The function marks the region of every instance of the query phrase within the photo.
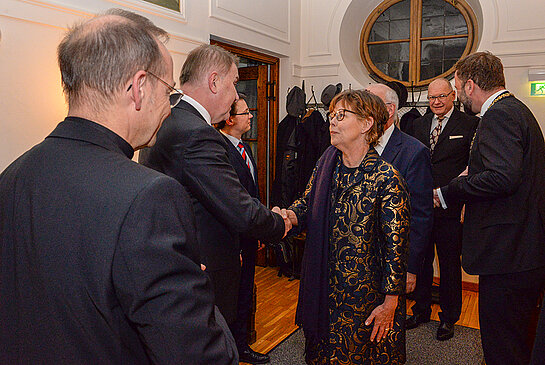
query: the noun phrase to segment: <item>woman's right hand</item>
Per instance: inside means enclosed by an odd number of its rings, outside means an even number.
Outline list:
[[[398,302],[398,295],[386,295],[384,303],[376,307],[372,312],[370,316],[366,319],[365,325],[369,326],[374,322],[373,329],[370,338],[371,343],[374,341],[379,342],[386,337],[388,333],[393,327],[395,310],[397,306]]]

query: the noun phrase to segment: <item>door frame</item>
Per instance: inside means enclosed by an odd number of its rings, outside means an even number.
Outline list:
[[[269,205],[273,179],[275,175],[275,167],[276,145],[277,131],[279,119],[279,58],[262,53],[219,41],[211,39],[210,44],[219,46],[238,56],[265,63],[270,66],[270,81],[267,85],[267,98],[270,103],[268,115],[269,126],[268,142],[269,140],[269,149],[265,156],[268,156],[267,166],[265,172],[269,171],[269,175],[265,177],[265,186],[260,186],[261,193],[266,191],[266,194],[261,194],[261,199],[264,204]],[[267,146],[258,146],[258,149],[262,148],[266,149]]]

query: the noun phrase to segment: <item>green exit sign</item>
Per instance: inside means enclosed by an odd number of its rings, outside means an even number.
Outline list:
[[[531,82],[530,86],[531,84],[530,96],[545,96],[545,82]]]

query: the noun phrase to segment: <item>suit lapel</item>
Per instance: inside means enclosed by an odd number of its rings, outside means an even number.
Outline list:
[[[401,139],[401,133],[397,127],[395,127],[386,146],[385,147],[381,156],[383,159],[390,163],[392,163],[400,151],[402,142]]]
[[[423,123],[422,134],[423,132],[422,138],[423,136],[422,140],[427,147],[430,148],[430,143],[431,127],[433,118],[433,114],[429,112],[424,118]]]
[[[454,110],[447,122],[447,123],[443,130],[439,136],[437,143],[438,144],[439,144],[445,139],[452,134],[452,133],[458,126],[460,122],[459,113],[457,110]],[[431,124],[430,127],[431,129]]]
[[[238,167],[234,166],[235,170],[240,171],[249,179],[252,181],[254,181],[249,168],[248,167],[240,152],[232,143],[223,133],[219,132],[225,140],[228,149],[228,153],[234,156],[237,164],[239,165]],[[246,143],[243,142],[244,148],[248,151],[249,147]],[[254,166],[254,171],[256,171],[255,164],[252,158],[250,157],[251,162]],[[251,155],[247,152],[247,156]]]

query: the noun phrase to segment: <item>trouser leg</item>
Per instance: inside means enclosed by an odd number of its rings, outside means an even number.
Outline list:
[[[516,273],[493,275],[481,275],[479,283],[479,319],[481,331],[481,337],[485,360],[487,365],[524,365],[529,364],[532,347],[528,342],[531,320],[536,311],[540,295],[544,288],[545,268]]]
[[[461,313],[462,299],[462,284],[461,261],[460,259],[462,246],[462,226],[458,219],[444,218],[442,219],[436,219],[434,224],[435,238],[438,259],[439,263],[440,279],[439,291],[440,295],[440,305],[441,311],[439,316],[442,321],[454,324],[458,321]]]

